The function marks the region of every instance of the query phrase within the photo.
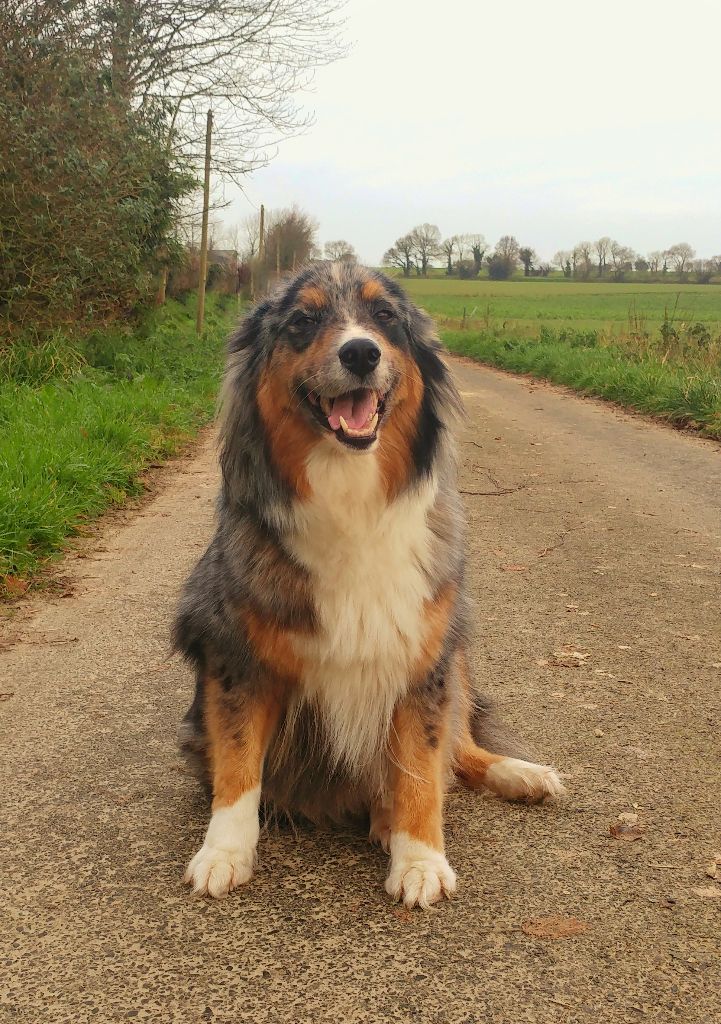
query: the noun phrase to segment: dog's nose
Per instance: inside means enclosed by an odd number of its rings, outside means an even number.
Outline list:
[[[365,377],[375,369],[381,359],[381,350],[374,341],[365,338],[351,339],[340,347],[338,354],[339,358],[344,367],[359,377]]]

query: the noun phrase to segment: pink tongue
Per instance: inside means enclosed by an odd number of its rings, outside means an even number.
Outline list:
[[[362,429],[375,410],[375,397],[373,392],[365,388],[359,395],[351,393],[346,394],[334,399],[328,419],[329,424],[334,431],[340,429],[340,421],[341,415],[348,426],[354,429]]]

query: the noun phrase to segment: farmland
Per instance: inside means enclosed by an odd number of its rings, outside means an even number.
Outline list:
[[[495,327],[528,337],[535,337],[541,324],[556,330],[567,328],[579,330],[593,329],[611,336],[619,336],[640,328],[657,329],[666,318],[682,323],[704,323],[713,335],[721,333],[721,287],[714,285],[668,284],[627,284],[536,279],[495,282],[485,279],[464,281],[454,278],[433,277],[398,279],[412,298],[436,318],[441,326],[457,327],[466,311],[467,325],[482,328]]]
[[[413,299],[436,318],[443,341],[450,350],[512,372],[531,374],[657,417],[675,425],[694,429],[721,440],[721,288],[714,285],[633,285],[532,280],[499,282],[450,280],[436,277],[409,279],[402,282]]]

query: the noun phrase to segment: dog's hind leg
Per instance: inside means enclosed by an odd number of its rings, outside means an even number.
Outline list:
[[[259,834],[259,810],[263,764],[268,744],[279,718],[280,706],[275,694],[259,692],[249,693],[213,678],[205,678],[202,690],[202,701],[213,795],[211,818],[203,845],[187,867],[185,880],[197,894],[220,898],[252,877]]]
[[[486,788],[506,799],[534,803],[550,798],[559,798],[566,792],[555,769],[532,761],[521,743],[494,715],[490,706],[474,696],[469,675],[466,651],[458,651],[455,657],[454,671],[458,672],[461,695],[461,714],[454,751],[454,770],[459,779],[471,789]],[[493,753],[485,746],[494,746]]]

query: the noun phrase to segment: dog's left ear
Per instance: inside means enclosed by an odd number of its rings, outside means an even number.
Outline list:
[[[437,333],[435,323],[430,316],[411,302],[407,302],[405,311],[406,329],[412,347],[417,351],[430,354],[439,352],[442,347]]]
[[[241,322],[237,330],[230,338],[228,345],[229,354],[241,351],[259,344],[262,325],[264,319],[272,307],[272,303],[267,299],[255,307]]]

